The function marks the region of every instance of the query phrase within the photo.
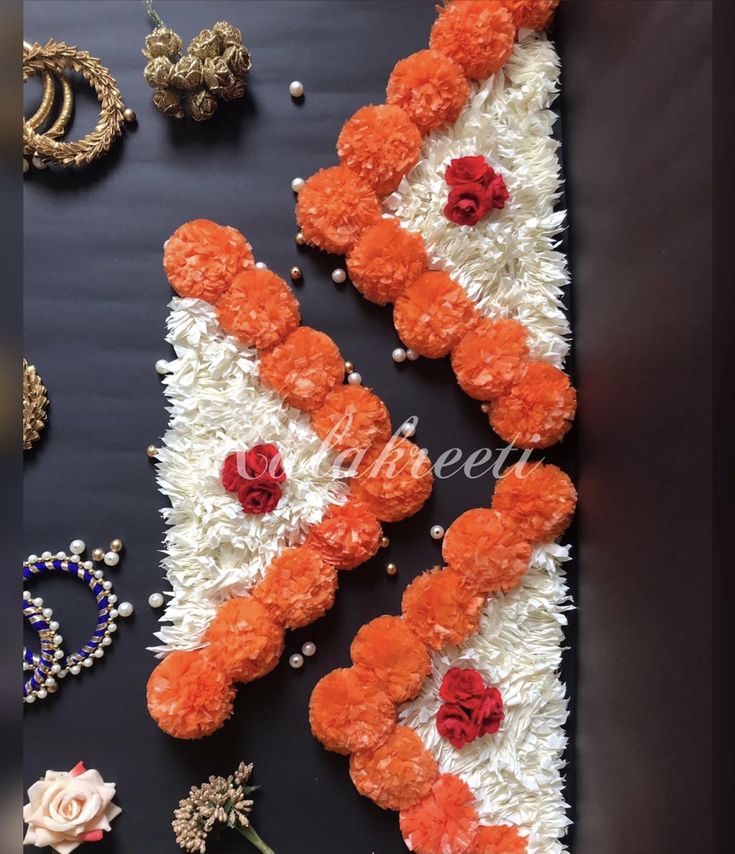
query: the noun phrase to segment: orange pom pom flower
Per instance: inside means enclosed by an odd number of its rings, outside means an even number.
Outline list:
[[[495,321],[485,319],[463,337],[454,349],[451,356],[452,366],[460,386],[473,399],[488,401],[503,393],[521,376],[528,353],[527,334],[523,326],[515,320],[505,319]]]
[[[547,362],[536,361],[528,363],[525,373],[506,393],[491,403],[489,417],[491,427],[501,438],[522,448],[546,448],[561,440],[570,427],[576,411],[576,393],[565,373]]]
[[[514,521],[496,510],[478,508],[469,510],[458,517],[447,530],[442,545],[442,551],[445,562],[459,574],[469,589],[485,594],[492,592],[509,590],[516,586],[527,570],[532,548],[523,537]]]
[[[451,124],[458,118],[469,96],[469,85],[461,67],[446,55],[434,50],[422,50],[398,62],[391,73],[387,87],[387,103],[402,107],[422,133],[426,133],[446,123]]]
[[[426,644],[434,649],[440,649],[446,645],[459,643],[477,630],[484,597],[471,592],[463,582],[462,576],[454,570],[436,568],[418,576],[405,590],[402,601],[402,608],[405,620],[411,630]]]
[[[527,28],[537,30],[542,30],[547,28],[559,3],[559,0],[499,0],[510,14],[517,28]]]
[[[364,230],[380,218],[380,208],[374,190],[351,170],[344,166],[337,166],[321,170],[310,177],[300,191],[297,200],[296,215],[306,242],[332,253],[344,254],[352,248]]]
[[[424,273],[406,287],[396,301],[394,309],[394,325],[403,343],[421,355],[431,358],[439,358],[446,355],[479,320],[476,309],[464,290],[443,271],[431,271]]]
[[[358,751],[371,750],[383,744],[396,726],[396,710],[393,703],[374,678],[361,668],[354,667],[335,670],[323,677],[316,685],[310,699],[309,714],[312,733],[328,750],[345,755]]]
[[[479,822],[472,793],[466,784],[454,775],[444,774],[435,781],[429,795],[417,805],[400,812],[400,828],[408,848],[417,854],[466,854],[470,849],[477,831]]]
[[[381,616],[364,625],[355,636],[350,649],[352,661],[375,675],[395,703],[402,703],[417,696],[423,681],[431,673],[431,659],[425,645],[410,629],[404,620],[395,616]]]
[[[496,485],[491,506],[512,520],[521,535],[534,542],[547,542],[555,540],[565,531],[575,511],[577,495],[575,488],[569,476],[556,466],[537,463],[518,464],[505,469]]]
[[[302,326],[296,329],[271,350],[261,355],[260,366],[260,375],[265,385],[275,390],[291,406],[309,412],[321,406],[329,393],[344,377],[344,362],[336,345],[330,337],[314,329]]]
[[[431,493],[433,482],[432,466],[428,457],[420,448],[403,438],[395,438],[383,445],[374,445],[363,457],[351,482],[353,495],[368,506],[379,520],[389,522],[399,521],[412,515],[421,508]]]
[[[208,656],[201,651],[173,651],[152,672],[147,685],[147,704],[150,715],[164,732],[174,737],[182,739],[197,739],[211,734],[221,727],[231,716],[235,691],[230,681],[222,670],[213,666]]]
[[[499,826],[481,826],[478,831],[467,854],[527,854],[527,843],[514,827],[498,825]]]
[[[431,48],[444,54],[456,62],[468,77],[476,79],[485,79],[498,70],[506,63],[514,46],[516,30],[511,13],[497,0],[463,0],[439,9],[439,16],[432,28],[430,38]]]
[[[414,806],[429,795],[432,786],[438,777],[438,770],[436,762],[413,730],[403,726],[397,726],[387,740],[375,750],[355,753],[350,757],[350,776],[359,793],[370,799],[382,808],[397,811]]]
[[[352,500],[343,505],[333,505],[328,508],[321,522],[311,528],[306,541],[306,545],[328,563],[344,570],[353,569],[368,560],[379,550],[382,533],[380,523],[367,506],[357,501]]]
[[[252,590],[252,595],[268,609],[275,620],[290,629],[306,626],[322,616],[333,606],[337,585],[337,573],[335,568],[326,562],[311,548],[302,546],[285,550],[270,563],[264,579]]]
[[[163,263],[169,282],[179,296],[197,298],[214,303],[230,286],[238,273],[253,267],[254,259],[250,245],[242,234],[232,227],[221,226],[204,218],[185,223],[177,229],[165,244]]]
[[[336,387],[326,397],[322,405],[312,413],[311,422],[316,433],[331,448],[342,455],[344,460],[348,461],[354,456],[353,452],[366,449],[378,442],[385,443],[391,438],[390,415],[383,401],[364,386],[356,386],[345,384]]]
[[[247,682],[266,675],[277,665],[284,648],[284,628],[273,620],[265,606],[250,597],[230,599],[220,606],[214,619],[201,640],[207,644],[207,658],[230,679],[239,682]]]
[[[402,227],[396,218],[382,219],[365,230],[347,259],[350,278],[357,289],[369,300],[381,305],[395,300],[405,288],[427,269],[428,263],[424,242],[421,236]]]
[[[238,275],[234,280],[230,288],[216,303],[217,314],[222,328],[246,346],[267,349],[278,343],[300,324],[299,304],[283,279],[267,269],[254,268]]]
[[[406,112],[398,106],[386,104],[377,106],[370,105],[359,109],[344,125],[337,142],[337,152],[341,163],[353,171],[380,196],[388,195],[397,188],[403,176],[409,172],[418,161],[421,147],[421,134]]]

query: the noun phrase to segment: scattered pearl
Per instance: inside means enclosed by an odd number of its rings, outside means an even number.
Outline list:
[[[303,273],[300,267],[295,266],[290,269],[290,276],[293,281],[300,281],[303,277]]]
[[[406,350],[400,348],[395,348],[392,352],[392,358],[394,362],[398,363],[402,363],[406,360],[407,354]]]
[[[307,657],[311,657],[315,655],[316,651],[316,645],[312,642],[305,642],[302,647],[302,651],[303,655]]]
[[[353,385],[362,385],[362,377],[357,371],[353,371],[348,374],[347,380],[348,384]]]
[[[39,559],[37,555],[33,554],[32,554],[28,556],[27,562],[32,564],[38,562]]]
[[[256,262],[255,267],[259,269],[267,269],[267,265],[265,262],[259,261],[261,262]]]
[[[148,603],[150,607],[154,608],[160,608],[164,603],[164,598],[163,593],[157,592],[150,595],[148,599]]]
[[[155,458],[158,456],[159,450],[155,445],[149,445],[146,450],[146,453],[149,458]]]
[[[414,361],[418,360],[420,356],[414,349],[408,348],[406,351],[406,355],[409,361]]]
[[[291,668],[295,669],[299,669],[303,666],[304,662],[303,656],[297,653],[290,656],[289,660],[289,664]]]
[[[289,88],[289,92],[292,98],[299,98],[303,96],[304,92],[304,86],[299,80],[295,80],[290,83]]]
[[[35,168],[39,170],[47,168],[48,165],[47,162],[40,157],[35,154],[32,158],[32,163]]]
[[[444,528],[440,525],[435,525],[431,527],[430,532],[431,537],[436,540],[439,540],[443,538],[445,532]]]
[[[301,246],[305,245],[306,241],[304,236],[302,232],[298,232],[295,236],[295,241],[297,245]]]
[[[380,544],[382,548],[387,548],[390,544],[390,538],[384,535],[381,538]]]
[[[83,553],[86,549],[86,545],[84,541],[80,539],[74,539],[70,544],[69,549],[72,554],[79,555]]]
[[[482,412],[486,414],[489,413],[490,407],[491,406],[487,403],[483,403],[480,408]]]
[[[337,268],[333,270],[331,276],[332,280],[337,284],[341,284],[345,282],[347,275],[345,270],[341,268]]]
[[[132,603],[126,601],[121,603],[118,607],[118,613],[124,618],[131,617],[134,611],[134,607]]]
[[[163,375],[167,374],[170,370],[168,361],[164,359],[160,359],[155,362],[155,369],[158,374]]]
[[[123,541],[119,538],[114,538],[110,544],[110,550],[113,552],[118,553],[122,551],[123,547]]]
[[[396,564],[392,563],[387,563],[385,570],[387,575],[392,576],[396,575],[398,571]]]
[[[293,192],[298,194],[305,184],[306,183],[304,179],[300,177],[294,177],[291,182],[291,188]]]

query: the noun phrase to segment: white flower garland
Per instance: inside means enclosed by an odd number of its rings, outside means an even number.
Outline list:
[[[468,104],[454,125],[434,131],[424,139],[421,160],[384,204],[410,230],[420,233],[426,241],[432,267],[448,271],[473,299],[481,313],[490,317],[511,317],[520,321],[529,332],[533,355],[561,367],[568,350],[569,325],[560,299],[569,280],[565,255],[558,250],[558,236],[565,222],[565,212],[553,210],[562,188],[558,152],[559,143],[551,136],[556,117],[550,108],[559,92],[560,60],[551,42],[543,35],[524,30],[504,68],[481,84],[473,84]],[[453,225],[442,212],[449,192],[444,173],[451,159],[476,154],[484,155],[492,167],[502,174],[511,196],[503,210],[494,212],[473,227]]]
[[[569,824],[563,793],[563,754],[567,741],[564,730],[567,713],[567,698],[558,674],[561,661],[565,612],[572,608],[561,563],[568,559],[569,547],[549,544],[535,548],[528,573],[519,587],[504,595],[489,598],[483,613],[479,632],[461,645],[432,653],[433,668],[418,697],[401,708],[400,721],[415,730],[439,763],[442,772],[457,775],[469,785],[478,801],[478,813],[484,825],[506,824],[515,826],[528,840],[528,854],[559,854],[567,849],[559,842]],[[505,718],[498,733],[484,736],[458,750],[438,734],[435,717],[442,702],[438,694],[445,672],[453,666],[473,668],[482,673],[487,684],[497,685],[503,697]]]
[[[320,521],[327,505],[346,501],[345,475],[334,466],[335,456],[326,449],[311,427],[309,415],[286,405],[278,394],[260,385],[258,352],[242,347],[236,339],[223,333],[212,305],[200,300],[174,298],[170,305],[167,341],[173,346],[177,358],[170,362],[170,373],[164,380],[171,418],[158,456],[157,477],[160,490],[172,504],[161,511],[168,526],[162,565],[171,586],[171,599],[161,620],[164,624],[156,636],[163,642],[152,650],[160,656],[173,649],[194,649],[222,601],[245,593],[261,579],[270,561],[285,548],[303,543],[308,527]],[[287,476],[282,500],[273,512],[260,516],[244,514],[236,496],[226,492],[220,481],[220,469],[227,454],[269,441],[279,447]]]

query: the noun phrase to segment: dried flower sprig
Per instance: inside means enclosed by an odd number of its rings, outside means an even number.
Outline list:
[[[236,772],[226,778],[219,776],[210,776],[207,782],[191,788],[188,797],[180,801],[172,824],[177,843],[182,850],[196,854],[206,854],[209,834],[219,825],[238,831],[263,854],[276,854],[261,838],[252,826],[249,818],[254,802],[248,797],[259,787],[246,785],[252,773],[253,764],[240,763]]]

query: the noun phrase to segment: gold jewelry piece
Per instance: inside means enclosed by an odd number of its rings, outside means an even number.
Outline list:
[[[44,47],[37,43],[23,46],[23,82],[36,74],[54,74],[62,81],[63,101],[61,114],[48,133],[38,133],[37,128],[43,119],[33,126],[39,111],[43,117],[47,97],[48,85],[44,76],[44,99],[39,110],[30,120],[24,120],[24,155],[38,158],[40,162],[52,162],[64,167],[86,165],[109,150],[115,138],[121,135],[121,130],[125,120],[125,108],[117,84],[107,68],[98,60],[86,52],[51,39]],[[93,131],[78,141],[62,142],[55,138],[63,133],[71,115],[73,101],[70,86],[65,77],[66,70],[81,74],[94,89],[100,102],[100,119]]]
[[[35,367],[23,359],[23,450],[29,450],[40,437],[40,432],[45,425],[47,417],[47,410],[48,401],[46,389],[36,371]]]

